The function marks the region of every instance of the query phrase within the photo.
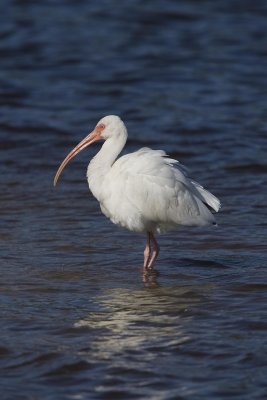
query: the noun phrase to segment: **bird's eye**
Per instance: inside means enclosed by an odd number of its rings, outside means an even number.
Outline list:
[[[100,125],[99,123],[99,127],[101,130],[105,129],[105,126],[102,122]]]

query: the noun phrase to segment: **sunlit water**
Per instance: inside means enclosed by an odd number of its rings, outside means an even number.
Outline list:
[[[264,1],[160,1],[31,1],[3,1],[0,24],[1,70],[0,76],[1,180],[1,273],[0,296],[1,318],[0,349],[0,375],[1,399],[177,399],[235,399],[246,400],[267,398],[267,369],[266,194],[266,149],[267,7]],[[129,129],[128,152],[144,146],[165,150],[188,167],[191,175],[221,199],[223,207],[217,218],[219,226],[211,229],[181,228],[159,238],[161,250],[155,275],[142,276],[142,262],[145,237],[118,229],[101,215],[97,203],[89,192],[85,176],[86,166],[99,147],[90,148],[74,160],[65,170],[55,191],[52,186],[54,173],[65,155],[94,125],[103,115],[120,114]]]

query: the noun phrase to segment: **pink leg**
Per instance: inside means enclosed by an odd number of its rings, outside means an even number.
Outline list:
[[[147,240],[146,245],[144,251],[144,268],[146,269],[148,266],[150,255],[150,234],[151,233],[147,232]]]
[[[148,264],[147,268],[149,269],[153,269],[154,265],[160,250],[160,248],[153,234],[154,233],[150,233],[150,237],[152,245],[153,251],[152,250],[152,255]]]

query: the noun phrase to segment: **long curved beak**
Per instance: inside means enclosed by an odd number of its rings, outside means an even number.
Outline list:
[[[101,140],[100,132],[96,129],[93,131],[82,140],[66,157],[61,164],[58,169],[54,178],[54,186],[56,186],[58,180],[60,175],[65,167],[71,159],[75,157],[78,153],[94,142],[100,140]]]

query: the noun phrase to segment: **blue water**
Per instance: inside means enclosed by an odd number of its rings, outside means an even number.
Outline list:
[[[266,1],[162,1],[76,1],[66,0],[42,1],[2,0],[0,21],[0,103],[0,154],[1,160],[0,233],[1,259],[0,304],[1,318],[0,341],[0,385],[2,400],[125,399],[182,400],[231,399],[246,400],[267,398],[267,364],[266,201],[267,165],[266,152],[267,6]],[[127,125],[129,136],[126,152],[145,146],[164,150],[189,168],[190,175],[222,200],[223,207],[217,217],[218,228],[180,228],[158,238],[161,248],[155,275],[142,276],[142,264],[145,237],[119,229],[101,215],[98,204],[88,190],[85,174],[88,162],[99,149],[97,145],[83,152],[65,169],[56,191],[51,184],[61,160],[94,126],[101,117],[108,114],[119,114]]]

